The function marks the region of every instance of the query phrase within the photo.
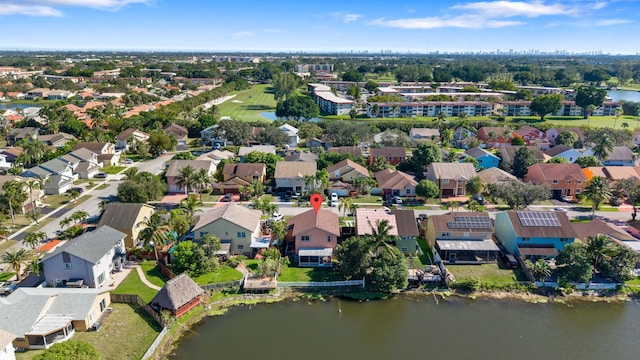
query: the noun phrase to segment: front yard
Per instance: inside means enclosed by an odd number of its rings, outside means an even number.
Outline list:
[[[496,264],[482,264],[480,265],[446,265],[447,269],[453,274],[457,282],[460,282],[474,278],[479,280],[484,286],[493,287],[498,287],[515,284],[519,281],[527,281],[523,273],[520,269],[502,269]]]
[[[110,306],[113,310],[98,332],[76,332],[72,339],[89,343],[101,354],[101,360],[140,359],[155,339],[161,330],[160,326],[152,319],[148,316],[146,312],[137,306],[126,304],[112,303]],[[22,353],[16,353],[16,359],[21,360],[31,359],[37,355],[41,354],[44,350],[35,350]]]
[[[123,166],[106,166],[102,168],[101,171],[108,174],[117,174],[124,170],[127,167]]]

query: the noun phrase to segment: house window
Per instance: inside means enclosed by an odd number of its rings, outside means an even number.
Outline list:
[[[105,275],[103,271],[98,277],[98,281],[97,279],[98,284],[100,284],[104,283],[105,279]]]
[[[253,175],[252,177],[254,181],[257,181],[259,177],[257,175]]]
[[[238,250],[243,250],[244,249],[244,245],[237,245]]]
[[[70,269],[72,268],[72,264],[69,262],[68,262],[63,263],[65,264],[65,269]]]
[[[566,183],[566,184],[570,184],[573,182],[571,180],[567,180]]]
[[[200,238],[206,237],[204,236],[208,234],[208,232],[200,232]]]
[[[301,241],[305,241],[306,242],[310,241],[310,236],[308,235],[302,235],[300,238]]]
[[[558,180],[552,180],[552,184],[558,184]]]
[[[579,194],[581,191],[581,189],[577,189],[575,190],[576,194]]]
[[[560,238],[560,241],[563,242],[568,242],[569,240],[569,238]]]
[[[237,238],[246,238],[246,232],[237,232]]]
[[[523,242],[527,242],[531,240],[530,239],[529,237],[523,237],[522,240]]]
[[[401,250],[403,253],[407,253],[408,252],[408,248],[404,247],[402,247]]]
[[[411,193],[411,189],[407,188],[405,191],[407,195],[410,195]]]
[[[331,235],[327,236],[327,241],[330,242],[331,242],[331,236],[329,236]]]
[[[448,232],[444,232],[440,235],[443,237],[450,237],[450,233]]]
[[[442,179],[442,183],[444,184],[448,184],[449,183],[449,179]]]
[[[577,184],[580,185],[582,184],[582,181],[577,181]]]

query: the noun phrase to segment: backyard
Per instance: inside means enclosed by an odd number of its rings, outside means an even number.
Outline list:
[[[100,354],[102,360],[140,359],[157,336],[161,330],[160,326],[152,319],[148,316],[146,312],[137,306],[126,304],[112,303],[110,306],[113,310],[98,332],[76,332],[72,339],[79,341],[84,341],[92,345]],[[41,354],[43,350],[35,350],[22,353],[16,353],[16,359],[21,360],[31,359],[37,355]]]
[[[345,280],[344,276],[339,272],[331,268],[311,268],[288,267],[278,275],[278,281],[289,282],[309,282],[313,281],[317,282],[332,281],[340,281]]]
[[[216,271],[206,273],[192,279],[198,284],[201,285],[234,281],[243,279],[243,274],[239,271],[233,268],[227,266],[223,266],[215,270]]]
[[[478,279],[483,285],[492,286],[503,286],[517,283],[519,281],[527,281],[523,273],[520,269],[505,269],[501,268],[496,264],[482,264],[480,265],[447,265],[447,269],[453,274],[457,282],[468,280],[474,278]]]
[[[232,99],[226,101],[218,106],[220,116],[229,116],[239,120],[250,121],[269,121],[258,114],[265,112],[274,112],[276,104],[270,85],[260,84],[258,85],[253,85],[251,89],[239,93]]]
[[[146,279],[153,284],[160,287],[164,286],[167,279],[161,272],[159,267],[155,263],[155,261],[144,261],[139,264],[141,268],[145,274]]]
[[[147,303],[149,303],[157,293],[157,291],[150,288],[141,281],[137,271],[132,270],[127,277],[112,293],[119,294],[135,294],[139,296]]]

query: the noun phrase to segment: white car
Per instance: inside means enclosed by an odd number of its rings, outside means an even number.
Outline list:
[[[274,212],[270,220],[273,221],[280,221],[284,219],[284,215],[281,213],[276,212],[275,214]]]
[[[553,209],[554,211],[563,212],[568,212],[568,210],[566,208],[558,207]]]
[[[330,197],[331,202],[338,202],[338,197],[337,193],[331,193],[331,199]]]

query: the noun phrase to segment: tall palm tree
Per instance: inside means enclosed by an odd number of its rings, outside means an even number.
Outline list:
[[[46,144],[42,142],[35,139],[29,139],[22,142],[23,152],[26,154],[28,163],[29,165],[38,164],[45,154],[47,150]]]
[[[2,262],[10,265],[16,273],[17,281],[21,281],[21,270],[22,264],[29,260],[31,256],[30,252],[25,249],[17,249],[19,250],[7,251],[1,256]]]
[[[598,235],[587,237],[587,252],[592,256],[594,269],[595,271],[600,272],[602,271],[602,266],[609,262],[616,252],[616,250],[612,241],[608,236],[599,234]]]
[[[67,227],[71,224],[73,220],[67,216],[60,221],[60,226],[63,228]]]
[[[347,197],[344,197],[339,199],[338,209],[343,213],[343,216],[346,216],[346,212],[349,208],[352,203],[353,202],[351,198]]]
[[[198,211],[196,207],[200,204],[199,203],[198,199],[194,196],[188,196],[188,197],[181,201],[180,204],[180,209],[184,210],[188,216],[189,218],[193,218],[194,214]]]
[[[153,246],[156,256],[156,260],[158,260],[157,251],[158,248],[162,248],[170,242],[171,242],[170,228],[165,222],[159,213],[153,213],[149,219],[143,222],[145,228],[138,234],[138,241],[142,242],[146,246]]]
[[[176,185],[181,186],[179,187],[184,187],[185,191],[185,195],[189,195],[188,194],[189,189],[195,184],[195,172],[194,168],[189,165],[182,168],[179,172],[178,176],[176,176]]]
[[[445,113],[443,112],[439,112],[437,115],[436,119],[437,121],[437,126],[438,130],[441,130],[441,123],[446,121],[447,117]]]
[[[47,236],[45,232],[39,231],[40,232],[36,232],[28,233],[23,241],[24,244],[29,246],[34,250],[43,242],[47,239]]]
[[[33,192],[36,190],[41,190],[42,188],[41,182],[35,179],[31,178],[26,181],[26,185],[29,190],[29,196],[32,210],[34,219],[35,219],[36,225],[39,225],[38,219],[37,217],[35,204],[33,200]]]
[[[613,139],[608,135],[605,134],[597,139],[596,143],[592,149],[593,154],[598,160],[602,161],[606,160],[611,152],[613,151],[614,143]]]
[[[590,127],[590,123],[591,115],[596,109],[596,106],[592,104],[589,104],[586,109],[586,113],[588,121],[588,125],[586,126]]]
[[[7,182],[2,186],[3,192],[0,197],[0,201],[1,201],[8,206],[10,211],[12,223],[12,227],[15,227],[15,208],[25,200],[27,196],[22,183],[16,180],[12,180]]]
[[[89,215],[86,211],[80,210],[75,212],[71,215],[71,219],[77,224],[81,224],[84,223],[89,216]]]
[[[307,193],[307,194],[315,190],[316,188],[316,177],[312,175],[305,175],[304,174],[303,179]]]
[[[614,110],[614,115],[615,121],[614,119],[614,124],[613,128],[615,129],[616,125],[617,122],[620,117],[623,113],[623,109],[620,107],[619,107]]]
[[[207,188],[211,181],[209,174],[207,170],[208,169],[201,168],[198,172],[194,174],[194,183],[197,187],[199,191],[199,199],[201,204],[203,203],[202,199],[202,195],[203,191]]]
[[[369,226],[371,226],[371,233],[372,231],[370,246],[370,252],[376,252],[381,246],[388,250],[392,247],[391,246],[388,241],[391,239],[391,235],[388,234],[393,228],[393,226],[389,224],[389,220],[383,219],[385,220],[377,220],[375,224],[373,224],[369,220]]]
[[[595,210],[597,209],[601,202],[605,201],[611,197],[611,190],[609,185],[607,179],[599,176],[594,176],[588,183],[584,190],[583,194],[585,198],[592,201],[592,218],[596,217],[595,216]]]
[[[396,104],[394,104],[391,108],[392,117],[397,117],[397,113],[399,110],[400,109],[398,105]]]

